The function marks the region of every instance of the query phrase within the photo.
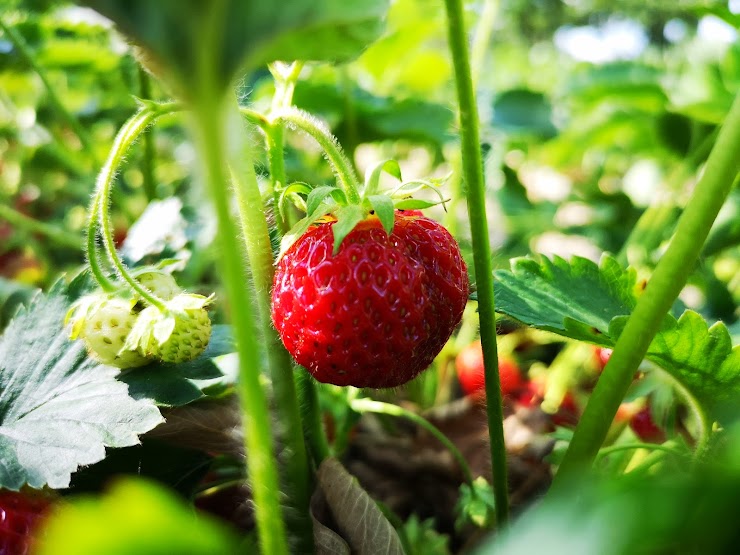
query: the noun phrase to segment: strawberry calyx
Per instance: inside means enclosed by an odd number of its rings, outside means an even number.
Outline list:
[[[207,297],[196,294],[181,293],[165,303],[165,311],[153,306],[146,307],[139,315],[127,338],[124,348],[130,350],[139,352],[148,357],[157,358],[166,362],[183,362],[193,359],[204,351],[210,338],[211,326],[205,309],[214,299],[213,295]],[[191,341],[189,335],[193,333],[198,336]],[[181,344],[182,336],[188,336]],[[161,356],[166,352],[168,356]]]
[[[305,212],[306,216],[296,224],[283,238],[279,258],[289,249],[291,245],[313,225],[328,221],[335,221],[332,227],[333,241],[333,254],[337,253],[343,241],[356,227],[359,223],[370,218],[377,218],[388,236],[393,232],[396,210],[409,211],[416,211],[447,202],[438,188],[445,179],[436,179],[403,181],[399,164],[394,160],[386,160],[375,165],[367,171],[364,182],[359,191],[352,185],[343,183],[344,189],[337,185],[325,185],[314,187],[306,183],[300,182],[293,183],[284,189],[279,198],[279,208],[282,214],[288,199]],[[398,180],[400,184],[393,188],[381,190],[380,181],[383,172]],[[425,189],[433,191],[440,199],[436,201],[413,198],[414,194]]]

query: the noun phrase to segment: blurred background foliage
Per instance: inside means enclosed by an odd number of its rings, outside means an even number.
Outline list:
[[[651,267],[685,202],[740,81],[740,46],[737,41],[740,3],[708,0],[617,2],[598,0],[492,0],[467,2],[473,69],[478,87],[490,205],[490,224],[497,266],[506,267],[510,258],[531,253],[598,257],[606,250],[639,267]],[[46,286],[60,273],[84,262],[76,243],[83,235],[86,207],[95,176],[119,125],[135,110],[136,97],[166,99],[168,93],[138,66],[129,46],[104,17],[66,2],[6,0],[0,34],[0,263],[2,278],[32,286]],[[310,63],[302,72],[294,103],[326,120],[361,171],[381,158],[400,158],[405,177],[452,176],[445,188],[449,212],[433,211],[469,247],[460,190],[452,70],[446,47],[442,3],[425,0],[398,0],[391,5],[385,35],[353,62],[337,66]],[[211,226],[198,188],[191,187],[193,150],[176,117],[164,121],[134,149],[119,179],[114,202],[115,225],[120,242],[151,201],[178,195],[184,201],[178,209],[188,231],[165,254],[179,256],[191,286],[209,284]],[[737,272],[740,198],[734,193],[714,230],[703,261],[683,301],[713,319],[735,320],[740,288]],[[286,155],[289,180],[320,184],[333,178],[319,151],[305,137],[290,132]],[[265,68],[242,77],[237,84],[242,102],[267,111],[274,84]],[[18,288],[3,282],[3,301]],[[267,164],[259,151],[260,173],[267,178]],[[144,252],[147,246],[128,244],[127,252]],[[151,254],[162,255],[161,243]],[[149,234],[138,233],[137,243]]]

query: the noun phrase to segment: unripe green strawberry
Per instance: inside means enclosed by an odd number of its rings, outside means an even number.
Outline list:
[[[137,281],[156,296],[165,301],[169,301],[182,292],[174,278],[169,274],[160,270],[147,270],[135,276]]]
[[[134,349],[130,349],[125,346],[129,334],[137,320],[137,314],[133,312],[134,303],[130,300],[110,296],[102,294],[97,294],[82,299],[70,312],[67,320],[72,322],[71,339],[81,338],[85,342],[89,355],[96,360],[104,364],[124,369],[142,366],[150,361]]]
[[[204,352],[209,342],[211,331],[211,321],[204,307],[212,300],[203,296],[183,293],[178,295],[166,303],[165,311],[151,305],[141,312],[127,343],[127,348],[144,353],[148,356],[169,363],[182,363],[192,360]]]

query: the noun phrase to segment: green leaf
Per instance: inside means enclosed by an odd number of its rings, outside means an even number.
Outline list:
[[[336,209],[337,205],[335,201],[326,200],[318,205],[313,212],[309,212],[308,215],[296,223],[283,237],[279,254],[278,259],[307,231],[309,227],[315,223],[317,219],[323,215]]]
[[[365,492],[354,477],[334,457],[323,460],[317,472],[318,485],[324,497],[342,538],[348,543],[353,553],[377,553],[403,555],[403,548],[396,531],[380,510],[373,499]]]
[[[314,80],[301,82],[301,86],[296,88],[294,102],[296,106],[311,113],[319,114],[332,123],[332,130],[342,144],[352,142],[362,143],[403,139],[440,146],[454,138],[450,130],[453,123],[453,115],[448,106],[416,98],[399,99],[391,97],[379,97],[359,88],[354,88],[348,92],[341,83],[318,83]],[[345,106],[346,101],[351,102],[355,120],[354,124],[348,121]]]
[[[211,339],[205,352],[195,359],[186,363],[175,365],[158,363],[139,368],[130,369],[121,373],[118,379],[129,386],[129,393],[133,398],[150,400],[162,407],[179,407],[211,395],[220,395],[232,388],[235,383],[235,376],[226,370],[225,364],[229,358],[228,354],[235,351],[230,326],[216,325],[212,329]]]
[[[466,484],[462,484],[460,488],[460,496],[456,507],[457,517],[455,525],[458,530],[463,529],[467,524],[472,524],[480,528],[485,528],[489,526],[494,522],[495,512],[495,503],[493,490],[490,484],[482,476],[475,479],[471,485]]]
[[[393,200],[388,195],[372,195],[368,199],[376,214],[380,220],[386,233],[390,235],[393,230],[395,218],[395,213]]]
[[[369,168],[366,173],[363,196],[368,198],[378,192],[380,179],[382,172],[385,172],[399,180],[402,180],[400,167],[397,161],[393,160],[385,160]]]
[[[498,311],[536,328],[551,331],[561,335],[606,346],[613,347],[637,301],[637,296],[642,289],[633,269],[623,269],[612,257],[604,256],[599,266],[588,260],[576,257],[569,263],[560,258],[543,259],[541,263],[531,260],[517,260],[512,265],[512,271],[497,271],[495,289]],[[710,327],[698,313],[688,310],[678,319],[667,314],[662,327],[649,347],[646,358],[667,371],[681,383],[716,417],[728,402],[740,397],[740,345],[733,348],[729,330],[721,321]]]
[[[156,406],[150,400],[130,398],[126,384],[116,380],[119,369],[101,365],[87,358],[83,344],[68,340],[68,331],[63,328],[63,320],[71,302],[57,286],[49,296],[37,298],[31,306],[18,314],[0,339],[0,462],[0,487],[17,489],[26,484],[38,489],[42,487],[63,488],[69,485],[71,475],[80,466],[92,464],[104,458],[106,447],[122,447],[138,444],[138,435],[150,430],[163,421]]]
[[[102,553],[109,555],[170,555],[174,553],[193,555],[231,555],[239,552],[237,537],[222,524],[196,512],[173,493],[151,482],[139,479],[128,478],[118,481],[103,498],[83,497],[56,509],[47,522],[43,542],[39,542],[37,553],[41,555],[98,555]]]
[[[148,66],[174,83],[180,94],[196,98],[203,93],[198,86],[220,91],[226,89],[241,68],[252,69],[276,60],[346,61],[355,57],[383,31],[382,20],[387,8],[387,0],[326,0],[319,2],[308,0],[284,0],[278,10],[270,3],[234,0],[203,2],[199,0],[86,0],[87,4],[112,20],[147,51]]]
[[[523,89],[515,89],[500,93],[494,101],[493,106],[494,111],[492,124],[496,130],[512,135],[531,136],[537,138],[550,138],[556,134],[556,130],[552,120],[551,106],[547,98],[541,93]]]
[[[541,264],[532,259],[518,259],[513,262],[511,272],[503,270],[495,272],[495,290],[497,310],[529,325],[578,339],[606,345],[611,345],[603,335],[607,333],[611,321],[614,317],[631,313],[636,303],[635,291],[636,277],[634,270],[624,270],[613,257],[604,256],[600,267],[591,261],[575,256],[570,263],[559,257],[555,257],[551,260],[543,257]]]
[[[334,239],[333,248],[334,255],[337,253],[344,239],[356,226],[360,222],[367,216],[366,210],[357,205],[348,205],[337,210],[336,213],[337,222],[333,225],[332,230]]]
[[[692,392],[702,404],[713,412],[724,409],[723,404],[737,400],[740,395],[740,345],[733,347],[729,329],[720,321],[709,327],[701,315],[688,309],[677,321],[671,317],[666,325],[656,336],[650,346],[646,357],[674,376]],[[616,339],[623,330],[627,317],[617,317],[611,322],[609,334]]]

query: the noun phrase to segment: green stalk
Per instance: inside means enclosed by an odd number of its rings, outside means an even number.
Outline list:
[[[449,46],[454,66],[459,109],[463,170],[468,191],[467,200],[473,247],[474,264],[476,273],[482,346],[484,360],[488,419],[493,477],[492,482],[495,498],[497,522],[501,525],[507,522],[509,514],[506,453],[503,430],[503,408],[499,374],[494,305],[493,273],[492,260],[485,203],[485,188],[482,158],[479,142],[479,124],[471,74],[463,16],[462,0],[445,0],[447,14]]]
[[[30,66],[39,77],[46,90],[50,102],[59,115],[63,118],[80,140],[85,150],[89,153],[94,161],[96,157],[95,154],[94,141],[87,131],[83,128],[78,119],[65,107],[48,78],[45,71],[38,62],[35,54],[20,33],[17,32],[14,27],[7,25],[0,17],[0,29],[13,44],[21,56]]]
[[[285,349],[271,321],[271,291],[274,273],[273,258],[268,226],[258,182],[248,150],[250,141],[234,100],[228,108],[229,140],[226,146],[226,156],[235,190],[242,235],[245,245],[255,291],[255,304],[257,308],[257,324],[261,333],[272,381],[279,427],[278,438],[284,448],[280,461],[284,470],[283,476],[289,505],[293,509],[286,514],[290,516],[288,529],[296,541],[295,549],[303,553],[313,550],[312,524],[309,513],[310,489],[310,472],[308,464],[301,418],[293,375],[293,365],[291,357]]]
[[[300,392],[301,411],[302,415],[306,440],[309,449],[315,466],[318,467],[324,459],[329,457],[331,453],[327,438],[322,421],[322,415],[320,409],[317,387],[309,373],[304,369],[300,369],[297,375],[298,388]]]
[[[360,197],[358,192],[359,180],[352,165],[342,150],[337,141],[325,126],[312,116],[304,111],[294,108],[283,108],[274,115],[274,122],[281,121],[296,127],[311,136],[325,152],[344,190],[348,200],[352,204],[360,204]]]
[[[573,437],[553,486],[568,481],[561,476],[571,476],[590,467],[607,433],[609,427],[641,361],[644,357],[666,314],[683,287],[691,273],[714,220],[731,189],[734,180],[740,168],[740,95],[738,95],[721,129],[693,195],[678,223],[674,237],[655,270],[618,340],[611,357],[595,388]]]
[[[200,102],[194,115],[194,135],[203,166],[203,177],[214,204],[218,221],[218,238],[222,255],[219,259],[222,278],[232,310],[234,334],[239,354],[240,370],[238,388],[244,424],[248,474],[255,506],[255,513],[261,553],[281,555],[288,553],[285,525],[282,516],[278,473],[273,456],[274,450],[267,399],[260,377],[263,364],[261,357],[263,350],[256,332],[257,328],[253,313],[254,300],[249,295],[248,269],[244,260],[244,251],[240,243],[238,226],[232,218],[227,183],[224,154],[227,150],[226,127],[226,112],[222,98],[214,94],[201,93]]]
[[[491,38],[499,7],[499,0],[485,0],[478,24],[476,27],[471,49],[471,74],[475,87],[479,84],[485,58]]]
[[[450,452],[459,465],[466,483],[472,484],[473,480],[473,474],[465,458],[456,446],[436,427],[423,417],[413,412],[396,405],[364,398],[350,400],[350,405],[353,410],[360,413],[369,413],[384,414],[408,419],[427,431],[444,445]]]
[[[155,142],[154,131],[153,129],[143,137],[143,157],[142,164],[143,188],[149,202],[157,198],[155,179],[154,174],[155,148]],[[141,99],[151,99],[152,94],[151,87],[151,79],[148,73],[143,67],[139,67],[140,95]]]
[[[17,228],[22,229],[29,233],[34,233],[42,235],[58,245],[64,247],[79,250],[82,245],[81,238],[77,235],[57,226],[39,221],[22,213],[7,205],[0,204],[0,219],[5,220]]]
[[[130,147],[144,130],[158,117],[181,109],[179,104],[171,103],[158,105],[151,104],[141,110],[127,121],[118,132],[107,159],[96,180],[96,191],[92,209],[88,235],[88,254],[93,273],[98,280],[100,270],[95,252],[95,217],[99,218],[103,242],[109,258],[120,277],[127,283],[129,287],[147,303],[162,311],[166,310],[165,302],[140,284],[130,273],[123,263],[116,250],[109,213],[109,201],[114,177]],[[102,281],[100,285],[106,287]]]

